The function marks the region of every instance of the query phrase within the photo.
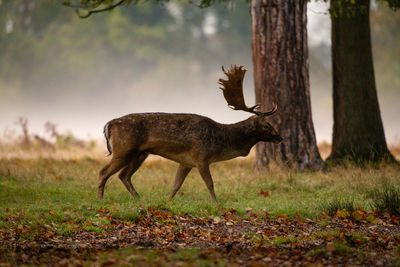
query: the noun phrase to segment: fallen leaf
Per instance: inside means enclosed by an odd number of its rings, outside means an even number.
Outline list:
[[[288,216],[285,214],[279,214],[276,216],[285,220],[288,220]]]
[[[335,246],[333,242],[329,242],[328,244],[327,242],[326,249],[328,252],[332,252],[335,251]]]
[[[52,210],[48,212],[50,213],[48,214],[55,216],[58,214],[54,211]]]
[[[346,225],[346,228],[349,229],[353,229],[352,223],[350,222],[349,221]]]
[[[336,216],[344,219],[349,217],[350,216],[349,212],[345,209],[340,210],[339,208],[336,213]]]
[[[214,223],[219,224],[217,223],[221,222],[222,219],[218,216],[213,216],[212,218]]]
[[[246,210],[246,214],[248,215],[252,212],[252,208],[251,207],[247,207]]]
[[[263,189],[260,189],[259,195],[266,197],[269,197],[270,195],[271,194],[267,191],[263,191]]]
[[[359,210],[357,210],[352,213],[352,217],[356,220],[362,220],[364,216],[364,214]]]
[[[331,234],[327,234],[325,237],[326,240],[329,241],[333,240],[334,238],[335,237]]]

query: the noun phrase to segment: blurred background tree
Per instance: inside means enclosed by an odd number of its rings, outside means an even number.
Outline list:
[[[329,160],[334,161],[350,160],[359,163],[366,161],[394,160],[387,146],[379,106],[377,95],[373,60],[371,43],[370,20],[370,0],[332,0],[330,9],[332,24],[332,55],[333,77],[333,96],[334,120],[332,150]],[[388,4],[395,8],[397,4],[400,8],[400,2],[388,1]]]
[[[70,85],[78,85],[80,97],[85,98],[85,94],[91,95],[94,87],[98,89],[97,93],[108,95],[110,89],[124,83],[138,83],[144,77],[151,75],[162,75],[162,70],[174,68],[182,84],[195,80],[210,80],[209,64],[220,65],[231,61],[248,63],[250,56],[248,46],[251,27],[241,27],[242,21],[247,21],[249,16],[245,8],[226,9],[225,6],[218,6],[206,12],[194,12],[192,6],[187,4],[172,3],[161,6],[150,2],[131,9],[117,9],[110,14],[100,14],[87,20],[81,20],[73,13],[49,1],[17,1],[1,1],[1,19],[5,29],[1,34],[1,54],[0,77],[3,82],[17,83],[24,91],[34,88],[36,96],[38,91],[44,94],[75,90]],[[171,77],[171,81],[162,81],[172,84],[178,77]],[[212,84],[216,84],[216,80],[211,78]]]

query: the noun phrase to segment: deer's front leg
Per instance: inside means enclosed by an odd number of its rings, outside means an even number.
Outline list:
[[[211,174],[209,168],[209,164],[203,163],[205,164],[199,164],[197,167],[202,178],[206,185],[208,189],[210,194],[213,201],[216,201],[216,198],[214,190],[214,186]]]
[[[175,178],[173,189],[170,195],[170,199],[172,199],[181,187],[184,181],[191,169],[191,167],[186,167],[182,165],[179,165]]]

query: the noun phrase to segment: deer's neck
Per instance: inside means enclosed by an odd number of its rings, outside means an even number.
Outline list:
[[[243,156],[249,154],[250,150],[258,141],[257,137],[255,132],[253,123],[251,119],[246,119],[248,120],[241,121],[237,123],[225,125],[226,129],[226,138],[228,142],[230,148],[239,152]]]

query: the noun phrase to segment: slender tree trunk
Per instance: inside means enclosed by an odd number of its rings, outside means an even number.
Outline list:
[[[332,150],[329,160],[336,161],[349,160],[359,163],[366,161],[379,161],[383,159],[393,160],[386,143],[378,102],[375,81],[371,46],[369,12],[370,0],[356,0],[353,4],[349,1],[337,0],[331,0],[332,42],[333,88],[334,123],[333,132]]]
[[[263,110],[271,109],[273,102],[278,105],[278,112],[271,117],[271,122],[285,140],[279,145],[267,143],[259,143],[256,148],[256,165],[261,166],[267,166],[271,160],[284,163],[293,168],[301,170],[308,169],[319,169],[323,163],[317,147],[311,112],[309,84],[308,49],[307,38],[307,0],[251,0],[252,29],[252,45],[256,101],[261,104]]]

